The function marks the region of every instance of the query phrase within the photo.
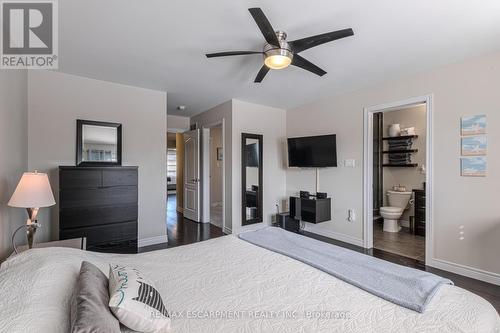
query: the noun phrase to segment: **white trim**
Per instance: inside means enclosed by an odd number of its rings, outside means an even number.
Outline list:
[[[210,153],[211,147],[210,128],[203,127],[201,131],[202,132],[201,141],[201,161],[200,161],[202,169],[200,170],[202,176],[201,179],[202,183],[201,190],[201,205],[202,209],[201,220],[202,223],[210,223],[210,216],[211,212],[210,201],[210,188],[211,176],[210,178],[211,169],[210,171],[211,166]]]
[[[226,234],[231,234],[232,232],[231,228],[227,227],[223,227],[223,232]]]
[[[497,285],[500,285],[500,274],[495,273],[486,271],[472,267],[454,263],[444,260],[434,258],[426,261],[426,265],[439,269],[451,272],[457,274],[465,276],[471,278],[483,281]]]
[[[168,243],[168,236],[166,235],[160,235],[162,236],[157,236],[140,239],[138,241],[138,248],[143,247],[158,244],[164,243]]]
[[[364,144],[363,149],[364,153],[363,172],[363,205],[364,211],[363,218],[363,242],[362,246],[369,249],[373,247],[373,193],[372,189],[373,183],[373,143],[373,113],[391,111],[414,105],[425,103],[426,107],[427,126],[426,131],[426,200],[426,265],[430,262],[430,258],[433,258],[433,243],[434,239],[433,226],[434,219],[433,208],[433,172],[434,174],[433,164],[433,95],[429,94],[421,96],[414,97],[404,100],[377,105],[364,108]]]
[[[330,230],[315,228],[310,228],[309,223],[305,223],[305,226],[303,230],[309,232],[336,240],[351,244],[358,246],[363,247],[363,239],[345,234],[336,232]]]
[[[202,126],[203,129],[207,128],[209,129],[220,125],[222,129],[222,149],[223,153],[222,168],[222,225],[223,232],[231,234],[231,228],[226,227],[226,172],[226,148],[225,143],[226,139],[225,118],[224,116],[221,120],[212,123],[206,124]],[[210,198],[207,202],[210,203]],[[210,211],[209,214],[210,217]]]

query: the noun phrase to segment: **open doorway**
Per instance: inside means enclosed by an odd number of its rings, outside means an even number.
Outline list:
[[[365,138],[364,191],[365,195],[364,244],[366,248],[373,248],[417,260],[424,263],[432,258],[432,205],[432,154],[431,121],[432,101],[430,95],[373,107],[365,108]]]
[[[171,132],[167,132],[167,207],[167,226],[169,221],[175,223],[178,217],[178,203],[179,199],[178,192],[180,189],[182,192],[182,171],[179,175],[179,167],[178,163],[179,159],[179,153],[183,151],[179,147],[179,142],[178,144],[179,133]],[[179,137],[183,137],[181,133]],[[181,155],[181,162],[183,158]],[[180,198],[180,199],[182,203],[182,198]]]
[[[418,104],[388,111],[374,113],[373,144],[373,247],[378,249],[425,262],[425,203],[422,204],[422,198],[425,198],[426,142],[426,104]]]

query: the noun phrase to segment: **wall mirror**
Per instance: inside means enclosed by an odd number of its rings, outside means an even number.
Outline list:
[[[101,122],[85,120],[77,120],[77,149],[76,166],[104,166],[121,165],[122,160],[121,156],[122,148],[122,132],[121,134],[122,125],[118,123]]]
[[[263,153],[263,136],[255,134],[242,133],[242,149],[241,153],[242,159],[242,225],[247,225],[262,222],[263,220],[263,212],[262,208],[263,198],[263,163],[262,159]]]

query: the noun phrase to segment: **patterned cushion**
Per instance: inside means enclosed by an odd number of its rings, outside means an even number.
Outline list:
[[[121,265],[110,265],[109,288],[109,293],[110,297],[109,306],[111,310],[122,324],[133,330],[141,332],[159,332],[168,330],[170,326],[170,319],[160,294],[155,288],[151,282],[147,280],[139,270]]]

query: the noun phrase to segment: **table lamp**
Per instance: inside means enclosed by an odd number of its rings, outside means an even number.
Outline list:
[[[28,213],[28,217],[26,225],[28,245],[30,250],[33,246],[33,240],[37,228],[41,226],[37,221],[37,216],[39,208],[52,206],[56,203],[52,192],[47,174],[35,172],[28,172],[24,173],[7,205],[9,206],[22,208],[26,208]],[[12,239],[14,250],[17,252],[14,241],[15,233],[25,226],[21,226],[13,234]]]

